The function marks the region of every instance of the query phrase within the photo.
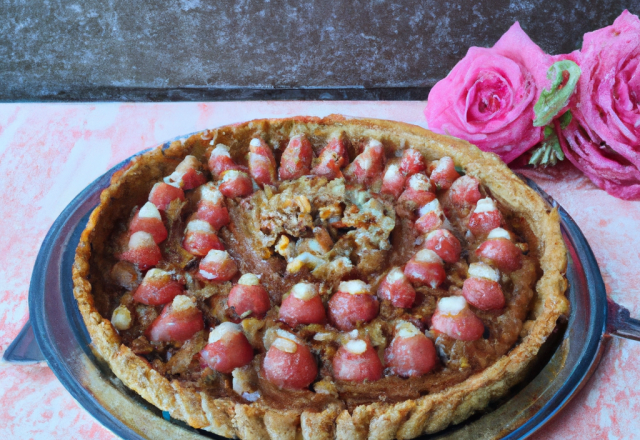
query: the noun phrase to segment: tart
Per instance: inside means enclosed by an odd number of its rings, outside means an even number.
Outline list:
[[[559,215],[492,154],[484,153],[466,142],[403,123],[332,115],[325,118],[302,117],[253,121],[203,132],[136,157],[114,176],[83,232],[73,268],[74,293],[97,354],[125,384],[155,406],[190,425],[222,436],[249,439],[274,438],[352,439],[413,438],[462,421],[500,397],[521,379],[561,316],[569,311],[565,291],[566,252],[560,232]]]

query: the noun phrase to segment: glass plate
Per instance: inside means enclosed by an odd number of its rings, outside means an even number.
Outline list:
[[[33,336],[27,326],[4,355],[15,355],[18,345],[22,347],[25,360],[29,360],[28,339],[35,337],[42,354],[57,377],[77,401],[103,425],[124,439],[150,439],[183,438],[188,439],[223,438],[204,431],[193,429],[184,423],[171,418],[127,388],[115,377],[106,364],[96,358],[89,347],[90,339],[73,296],[71,270],[80,236],[94,207],[98,204],[101,191],[108,186],[112,175],[129,162],[130,157],[92,183],[69,204],[52,226],[41,247],[32,276],[29,295],[29,307]],[[436,434],[420,437],[424,439],[462,439],[525,438],[554,417],[583,386],[598,364],[607,338],[607,298],[602,278],[593,254],[583,235],[571,217],[533,182],[525,179],[551,205],[559,208],[563,236],[569,252],[567,276],[570,286],[567,293],[571,303],[569,320],[560,322],[530,369],[527,379],[521,383],[505,398],[464,422]]]

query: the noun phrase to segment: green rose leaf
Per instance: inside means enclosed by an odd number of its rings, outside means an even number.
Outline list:
[[[562,161],[565,157],[563,152],[557,135],[553,127],[547,126],[544,131],[545,135],[545,138],[533,152],[529,162],[529,164],[535,167],[540,166],[546,167],[555,165],[558,161]],[[561,117],[565,118],[566,113]]]
[[[578,80],[581,74],[581,69],[575,62],[568,60],[564,60],[555,63],[550,67],[546,77],[552,81],[551,90],[545,89],[541,92],[540,97],[534,107],[535,117],[533,125],[537,127],[541,127],[549,124],[552,120],[566,104],[575,89]]]
[[[572,114],[570,110],[569,110],[563,114],[559,119],[561,129],[565,129],[571,123],[572,119]]]

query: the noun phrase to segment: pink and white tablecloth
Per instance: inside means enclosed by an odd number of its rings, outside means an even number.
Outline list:
[[[232,103],[94,104],[0,104],[0,334],[0,356],[28,319],[27,295],[31,271],[42,240],[59,213],[83,188],[114,165],[136,152],[180,135],[227,124],[256,118],[307,115],[323,116],[333,113],[391,119],[426,126],[423,114],[424,102],[236,102]],[[632,316],[640,316],[640,203],[617,200],[601,191],[571,166],[565,165],[549,172],[527,172],[531,177],[569,212],[585,234],[598,260],[610,298],[630,309]],[[597,371],[581,393],[567,406],[557,418],[532,437],[538,439],[621,439],[640,438],[640,343],[613,338]],[[0,362],[0,437],[11,439],[110,439],[115,437],[75,402],[46,365],[20,366]]]

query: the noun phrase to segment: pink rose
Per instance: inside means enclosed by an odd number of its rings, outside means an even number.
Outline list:
[[[640,19],[625,10],[611,26],[584,35],[582,50],[574,55],[582,71],[571,108],[573,120],[562,132],[561,142],[566,156],[575,166],[581,170],[597,185],[611,194],[622,199],[640,200]]]
[[[447,77],[437,83],[430,92],[425,113],[429,128],[433,131],[462,138],[476,145],[482,150],[497,153],[507,164],[543,139],[543,127],[533,127],[534,114],[533,107],[544,87],[549,85],[546,75],[553,59],[541,50],[526,34],[517,21],[492,48],[471,47],[466,55],[453,69]]]

